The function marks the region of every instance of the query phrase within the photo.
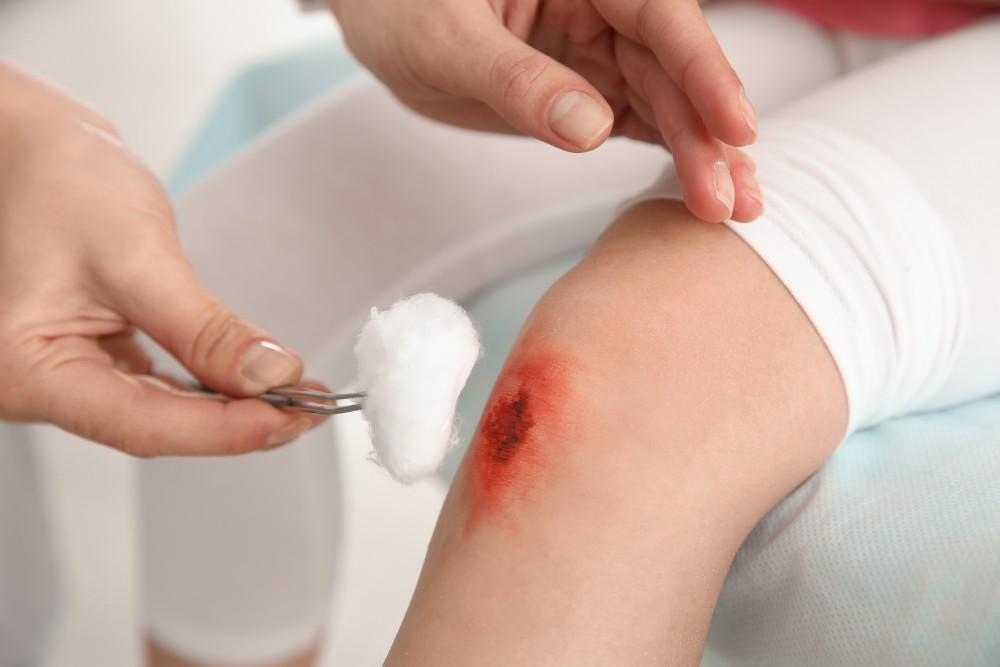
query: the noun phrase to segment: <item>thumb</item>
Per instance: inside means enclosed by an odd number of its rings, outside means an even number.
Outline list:
[[[610,134],[614,121],[613,111],[601,94],[585,79],[576,72],[528,45],[498,22],[494,16],[485,17],[480,26],[464,28],[456,39],[438,42],[451,44],[450,52],[441,54],[448,64],[438,63],[438,77],[447,76],[451,81],[441,83],[441,88],[478,99],[487,104],[517,130],[563,149],[576,152],[590,150],[600,145]]]
[[[146,333],[182,364],[201,383],[216,391],[238,397],[259,395],[274,387],[295,384],[301,380],[304,365],[299,357],[272,337],[238,317],[212,296],[199,281],[192,270],[185,265],[181,276],[171,276],[171,280],[146,280],[131,289],[121,313]]]

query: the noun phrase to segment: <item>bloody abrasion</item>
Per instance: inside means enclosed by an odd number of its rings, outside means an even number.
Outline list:
[[[520,387],[515,391],[500,397],[485,415],[481,429],[481,438],[486,444],[489,454],[497,464],[508,464],[512,461],[519,447],[526,441],[534,423],[532,408],[531,393],[527,387]]]
[[[568,371],[572,364],[571,358],[564,354],[522,345],[520,350],[509,360],[496,385],[479,425],[472,447],[469,478],[470,524],[484,517],[502,514],[511,502],[523,496],[538,484],[543,475],[550,471],[558,448],[565,445],[565,429],[564,408],[568,391]]]

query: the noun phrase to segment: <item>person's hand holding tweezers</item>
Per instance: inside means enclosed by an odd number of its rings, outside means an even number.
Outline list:
[[[303,395],[262,400],[205,400],[206,395],[168,377],[152,375],[152,362],[135,341],[134,332],[142,329],[174,356],[204,385],[227,397],[252,397],[279,386],[300,384],[303,368],[299,358],[272,338],[238,318],[210,295],[195,275],[177,240],[172,209],[156,178],[127,150],[109,123],[89,107],[0,60],[0,379],[0,420],[52,423],[76,434],[142,457],[166,454],[232,454],[280,445],[318,424],[324,417],[294,409]]]

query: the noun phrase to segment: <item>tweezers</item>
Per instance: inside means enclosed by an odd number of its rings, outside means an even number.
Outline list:
[[[363,405],[359,402],[367,396],[366,392],[343,393],[331,393],[305,388],[291,386],[272,389],[267,393],[254,397],[277,407],[318,414],[329,415],[343,414],[361,410]],[[223,401],[236,400],[231,397],[211,391],[199,385],[195,387],[208,398]],[[353,400],[359,401],[345,405],[338,405],[338,401]]]

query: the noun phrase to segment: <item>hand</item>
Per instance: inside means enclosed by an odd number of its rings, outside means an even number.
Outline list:
[[[153,365],[134,337],[135,327],[146,332],[172,354],[205,385],[232,396],[246,397],[301,380],[302,363],[296,356],[222,307],[201,285],[179,246],[170,205],[157,180],[127,151],[109,124],[92,110],[0,60],[0,394],[0,420],[49,422],[82,436],[139,456],[167,454],[233,454],[281,444],[318,423],[319,419],[278,410],[258,400],[237,400],[226,404],[194,396],[168,377],[151,375]]]
[[[456,125],[496,131],[513,129],[569,151],[591,151],[613,133],[662,144],[672,151],[688,208],[706,221],[753,220],[764,209],[750,158],[734,147],[752,143],[756,134],[756,117],[741,84],[706,23],[697,0],[343,0],[328,0],[342,27],[349,49],[408,106],[430,117]]]

